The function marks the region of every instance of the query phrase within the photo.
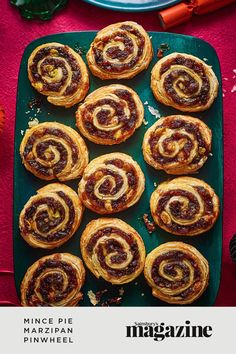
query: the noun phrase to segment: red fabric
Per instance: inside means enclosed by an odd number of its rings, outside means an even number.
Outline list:
[[[136,21],[142,25],[148,30],[161,31],[156,12],[138,14],[115,12],[97,8],[76,0],[70,0],[68,6],[60,12],[49,22],[29,21],[22,19],[17,11],[9,5],[8,1],[4,1],[2,6],[0,28],[0,50],[1,56],[0,75],[1,79],[0,102],[5,108],[6,120],[3,133],[0,133],[0,269],[13,269],[12,244],[12,221],[13,159],[13,140],[17,79],[20,62],[24,49],[32,40],[47,34],[66,31],[95,30],[117,21],[132,20]],[[216,305],[229,306],[236,306],[236,265],[231,261],[229,253],[229,240],[236,231],[236,161],[235,157],[236,145],[236,121],[235,117],[236,107],[236,92],[231,92],[232,87],[236,84],[233,71],[236,67],[236,53],[235,49],[236,27],[236,5],[231,6],[205,16],[196,16],[189,22],[172,30],[174,32],[196,36],[206,40],[214,46],[219,56],[222,70],[223,81],[223,86],[226,91],[224,99],[224,134],[225,140],[224,155],[225,159],[224,218],[223,247],[223,259],[221,283]],[[9,275],[0,275],[0,300],[8,300],[17,301],[14,285],[13,277]]]

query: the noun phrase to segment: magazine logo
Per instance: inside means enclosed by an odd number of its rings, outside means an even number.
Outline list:
[[[158,342],[162,341],[167,338],[208,338],[212,336],[212,327],[208,325],[204,326],[200,325],[192,325],[189,320],[186,320],[184,324],[175,326],[171,325],[167,325],[163,322],[159,323],[155,322],[147,323],[149,322],[136,322],[131,326],[126,326],[126,337],[131,338],[151,338]]]

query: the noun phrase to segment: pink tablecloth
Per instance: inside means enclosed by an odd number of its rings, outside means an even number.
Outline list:
[[[4,1],[0,25],[0,40],[1,54],[0,75],[1,79],[0,102],[4,106],[6,113],[6,123],[3,132],[0,136],[0,269],[13,269],[12,242],[12,228],[13,152],[13,142],[17,78],[21,57],[26,46],[34,39],[44,35],[59,32],[99,29],[111,23],[127,20],[134,20],[144,26],[146,30],[161,31],[158,21],[156,12],[137,14],[112,12],[94,7],[86,4],[81,1],[71,0],[66,9],[60,12],[50,22],[31,21],[23,20],[17,11]],[[236,230],[236,160],[235,156],[236,146],[236,121],[235,117],[236,107],[236,92],[231,92],[236,80],[236,53],[235,49],[236,27],[236,4],[211,14],[195,18],[190,22],[178,27],[174,28],[173,32],[197,36],[209,42],[215,47],[220,59],[223,79],[224,95],[224,137],[225,145],[224,150],[225,162],[224,166],[225,170],[224,207],[223,258],[221,283],[216,305],[229,306],[236,306],[236,265],[231,261],[228,248],[230,239]],[[17,301],[12,275],[0,275],[0,300],[6,300]]]

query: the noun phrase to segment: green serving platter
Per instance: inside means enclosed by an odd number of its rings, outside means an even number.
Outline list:
[[[149,102],[145,106],[145,120],[149,123],[140,127],[133,136],[123,143],[112,147],[96,145],[86,140],[90,155],[90,160],[105,153],[114,152],[121,152],[129,154],[139,163],[146,177],[146,188],[139,202],[134,206],[115,215],[128,223],[138,231],[144,240],[147,253],[159,245],[169,241],[183,241],[196,247],[207,259],[210,265],[210,279],[208,288],[202,296],[192,305],[197,306],[210,306],[214,304],[219,287],[221,271],[222,239],[223,167],[222,118],[222,99],[220,65],[215,50],[206,42],[197,38],[177,34],[149,32],[154,48],[154,57],[148,69],[131,80],[122,80],[118,82],[132,87],[139,95],[143,103]],[[213,142],[212,155],[203,167],[195,177],[202,179],[211,185],[219,196],[221,203],[221,213],[214,227],[205,234],[193,237],[181,237],[169,234],[159,228],[150,235],[141,219],[144,213],[150,214],[149,203],[150,196],[155,188],[154,183],[159,183],[172,177],[161,171],[157,171],[145,163],[141,151],[141,147],[144,133],[157,119],[147,110],[149,105],[159,110],[161,116],[180,113],[179,111],[161,104],[156,101],[150,89],[150,72],[157,60],[157,51],[162,43],[168,44],[169,50],[164,54],[169,54],[176,51],[191,54],[207,61],[212,67],[218,78],[220,84],[219,95],[209,110],[192,115],[202,119],[213,131]],[[89,221],[100,216],[86,209],[80,227],[74,236],[65,244],[58,248],[51,251],[32,248],[26,243],[20,235],[18,224],[18,220],[20,212],[27,201],[36,191],[48,183],[35,177],[23,167],[19,153],[19,147],[30,118],[38,117],[39,122],[52,121],[57,121],[75,128],[75,116],[76,106],[69,109],[54,106],[47,102],[46,97],[40,95],[32,87],[27,76],[27,62],[30,54],[36,46],[49,42],[60,42],[80,51],[84,60],[86,61],[86,53],[97,32],[73,32],[45,36],[30,43],[25,50],[20,67],[18,87],[15,133],[14,184],[14,226],[13,224],[15,280],[17,290],[20,297],[20,285],[27,268],[40,257],[57,252],[69,252],[80,257],[80,236]],[[144,276],[140,275],[137,279],[130,283],[122,286],[124,290],[121,306],[165,306],[168,305],[151,296],[151,290],[145,281]],[[87,294],[89,290],[97,291],[107,289],[104,299],[119,295],[120,286],[112,285],[100,279],[96,279],[87,269],[86,281],[83,289],[84,297],[79,306],[92,306]],[[90,74],[90,92],[97,88],[115,81],[103,81]],[[35,98],[42,98],[42,104],[40,109],[35,108],[29,109],[28,102]],[[76,180],[67,184],[77,190],[78,181]]]
[[[103,8],[116,11],[129,12],[140,12],[147,11],[160,10],[167,7],[172,6],[180,2],[182,0],[144,0],[146,1],[140,0],[83,0],[86,2],[92,5]]]

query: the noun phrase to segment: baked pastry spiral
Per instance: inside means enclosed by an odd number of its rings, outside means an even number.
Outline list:
[[[70,107],[83,100],[89,89],[89,77],[87,68],[81,56],[72,49],[66,45],[52,42],[54,43],[48,43],[38,46],[31,54],[28,61],[28,77],[33,87],[42,94],[47,96],[47,100],[51,103],[58,106]]]
[[[135,91],[126,86],[114,84],[108,86],[102,87],[96,90],[86,97],[84,103],[79,106],[76,115],[76,124],[82,134],[91,141],[98,144],[111,145],[120,143],[129,138],[142,123],[144,115],[144,111],[142,103]]]
[[[57,306],[76,306],[78,302],[82,299],[83,295],[80,290],[84,283],[85,279],[85,269],[80,258],[68,253],[55,253],[41,258],[30,267],[28,269],[21,284],[21,302],[22,306],[48,306],[52,307]]]
[[[66,185],[58,183],[52,183],[38,190],[36,195],[31,197],[24,207],[20,214],[19,225],[22,236],[30,246],[48,249],[52,249],[60,246],[73,236],[80,224],[84,208],[76,192]]]
[[[169,242],[161,245],[148,254],[145,262],[144,273],[146,279],[152,290],[152,295],[157,298],[168,303],[181,305],[185,304],[189,304],[198,299],[203,293],[208,286],[209,276],[209,266],[207,261],[197,249],[189,245],[182,242]]]
[[[143,270],[145,259],[145,247],[141,236],[129,225],[120,219],[112,218],[101,218],[92,221],[87,225],[81,237],[81,250],[83,259],[86,265],[97,278],[101,277],[112,284],[122,284],[130,282],[138,276]]]
[[[156,169],[159,170],[163,170],[169,174],[187,174],[192,173],[200,169],[207,159],[211,149],[212,133],[205,123],[198,119],[193,117],[178,115],[173,115],[159,119],[154,125],[149,128],[145,134],[143,142],[143,153],[145,161]]]
[[[190,177],[179,177],[172,180],[161,183],[156,189],[151,196],[150,205],[152,216],[156,224],[157,224],[163,229],[173,234],[187,236],[192,236],[206,232],[213,226],[219,214],[219,200],[213,189],[206,183],[202,180]]]
[[[175,108],[181,111],[195,112],[199,111],[203,111],[209,108],[212,104],[218,92],[218,81],[211,67],[197,57],[183,53],[172,53],[158,61],[152,70],[151,77],[151,87],[154,95],[158,101],[164,104]]]
[[[81,177],[84,169],[88,163],[88,151],[84,141],[80,135],[73,129],[65,125],[54,122],[45,122],[37,125],[26,131],[20,146],[20,153],[23,163],[27,170],[28,170],[36,176],[44,180],[51,180],[56,178],[61,181],[65,181]]]
[[[126,21],[113,24],[106,27],[99,31],[91,45],[87,55],[87,62],[92,73],[96,76],[102,79],[130,79],[148,67],[153,55],[153,51],[151,41],[148,34],[143,28],[143,27],[132,21]]]
[[[91,161],[85,170],[82,178],[79,184],[79,195],[84,205],[88,208],[100,214],[109,214],[119,212],[128,208],[135,204],[140,199],[145,187],[145,178],[138,164],[128,155],[116,152],[100,156]]]

